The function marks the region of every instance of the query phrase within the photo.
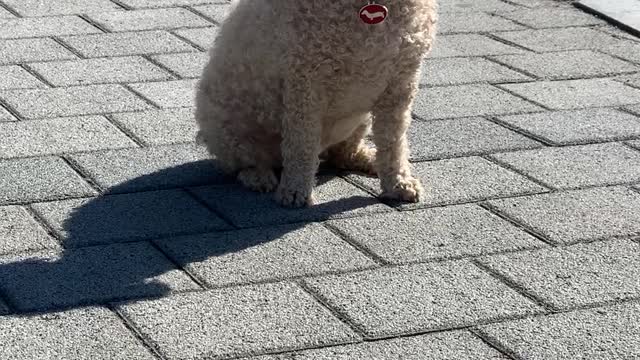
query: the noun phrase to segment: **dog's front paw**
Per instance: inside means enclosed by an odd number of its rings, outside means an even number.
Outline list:
[[[424,189],[419,180],[413,177],[400,177],[391,189],[385,190],[381,196],[382,198],[390,200],[395,200],[407,202],[419,202],[424,193]]]
[[[281,183],[277,190],[275,194],[275,200],[281,205],[287,207],[294,207],[296,208],[313,205],[315,201],[311,189],[299,189],[294,187],[286,186]]]

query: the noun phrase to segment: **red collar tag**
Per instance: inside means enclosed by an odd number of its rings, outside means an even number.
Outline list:
[[[369,4],[364,6],[360,11],[359,15],[363,22],[367,24],[373,25],[381,23],[385,21],[388,15],[388,9],[384,6],[376,3],[370,0]]]

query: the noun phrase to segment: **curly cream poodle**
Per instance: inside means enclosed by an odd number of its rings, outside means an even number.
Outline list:
[[[435,0],[237,0],[221,27],[200,82],[197,97],[196,117],[199,127],[199,137],[223,167],[249,189],[265,192],[275,191],[275,200],[285,206],[298,207],[314,204],[312,192],[320,160],[325,159],[340,168],[378,174],[384,197],[409,202],[419,201],[424,188],[411,172],[406,134],[411,121],[411,108],[417,90],[421,63],[433,44],[437,17]],[[363,138],[372,130],[375,149],[367,147]]]

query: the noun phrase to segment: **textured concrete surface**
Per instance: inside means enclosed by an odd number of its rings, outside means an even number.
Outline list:
[[[193,91],[230,4],[227,0],[0,0],[0,359],[252,359],[273,360],[296,359],[597,359],[640,359],[640,273],[640,39],[574,6],[570,0],[440,0],[439,37],[424,64],[409,134],[412,165],[427,191],[421,203],[401,204],[380,199],[379,179],[323,166],[317,180],[316,206],[296,211],[275,206],[271,194],[256,194],[240,188],[196,142]],[[391,15],[398,9],[393,1],[386,1]]]

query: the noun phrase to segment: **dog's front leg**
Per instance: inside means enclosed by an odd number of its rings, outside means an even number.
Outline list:
[[[376,166],[383,192],[383,198],[412,202],[418,202],[424,190],[419,180],[412,176],[408,155],[409,151],[406,134],[411,122],[411,109],[418,85],[418,70],[420,65],[419,61],[409,65],[404,64],[402,73],[398,74],[390,84],[384,94],[376,104],[373,110],[374,119],[373,124],[374,142],[377,148]]]
[[[315,181],[315,177],[319,164],[319,154],[321,149],[322,117],[325,111],[325,100],[319,91],[312,89],[312,82],[301,76],[291,76],[285,82],[284,100],[285,106],[285,111],[282,121],[282,137],[281,150],[283,161],[283,170],[278,188],[275,195],[277,202],[285,206],[294,207],[300,207],[314,204],[312,192]]]

